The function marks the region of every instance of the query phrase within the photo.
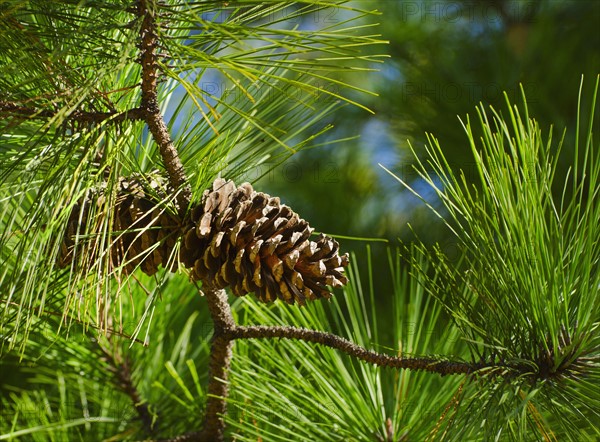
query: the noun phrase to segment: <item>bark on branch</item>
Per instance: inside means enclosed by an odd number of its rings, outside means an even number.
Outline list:
[[[144,431],[148,434],[152,433],[153,429],[153,422],[151,414],[146,403],[142,398],[132,379],[130,361],[125,357],[108,349],[99,343],[99,347],[103,354],[104,358],[115,378],[117,386],[131,399],[132,404],[136,410],[143,427]]]
[[[336,349],[356,358],[378,366],[425,371],[442,375],[459,374],[468,374],[482,367],[467,362],[442,360],[428,357],[395,357],[368,350],[334,334],[313,330],[284,326],[237,326],[228,333],[232,339],[251,339],[282,338],[300,340],[319,344],[331,348]]]
[[[491,360],[478,362],[454,361],[424,356],[420,357],[414,357],[392,356],[368,350],[341,337],[331,333],[289,326],[236,326],[227,332],[228,338],[233,340],[242,339],[266,339],[281,338],[299,340],[318,344],[341,351],[355,358],[378,366],[423,371],[445,375],[457,375],[470,374],[500,376],[507,378],[518,376],[530,376],[537,379],[545,379],[558,376],[568,372],[572,367],[566,366],[552,373],[547,372],[544,361],[499,361],[492,357]]]
[[[205,284],[204,289],[214,326],[214,333],[210,348],[208,395],[203,427],[195,440],[208,442],[215,441],[222,441],[224,437],[225,422],[222,417],[226,412],[226,399],[228,395],[228,377],[232,356],[233,342],[230,333],[236,328],[231,312],[226,293],[223,289],[213,289]]]
[[[159,42],[155,17],[155,2],[151,0],[140,0],[138,6],[138,13],[142,20],[140,31],[140,61],[142,68],[142,90],[141,107],[145,113],[145,120],[154,139],[157,144],[172,185],[180,191],[177,198],[181,211],[185,211],[191,199],[191,189],[188,183],[184,168],[177,151],[171,139],[168,128],[160,111],[158,103],[158,61],[157,50]]]

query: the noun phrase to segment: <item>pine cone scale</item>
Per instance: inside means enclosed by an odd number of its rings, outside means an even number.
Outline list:
[[[65,232],[61,242],[57,265],[62,268],[72,264],[87,269],[108,253],[110,260],[108,264],[110,272],[119,269],[127,274],[139,266],[146,274],[153,274],[157,271],[159,263],[165,265],[175,244],[171,236],[176,233],[180,223],[163,208],[158,208],[172,191],[163,177],[152,175],[145,177],[135,175],[131,177],[120,177],[110,191],[106,183],[102,183],[74,205],[71,211]],[[112,218],[107,226],[106,214],[107,204],[112,204]],[[111,236],[104,239],[105,232],[109,232]]]
[[[278,198],[254,191],[248,182],[236,187],[233,182],[217,179],[210,190],[204,192],[202,202],[192,210],[181,251],[181,261],[193,268],[192,279],[208,281],[221,287],[229,285],[236,296],[242,296],[253,292],[261,301],[270,302],[278,298],[286,302],[302,304],[306,301],[331,296],[326,286],[340,287],[347,282],[342,272],[348,264],[347,255],[342,256],[338,254],[339,247],[336,241],[321,234],[315,242],[310,240],[313,229],[287,206],[283,205]]]

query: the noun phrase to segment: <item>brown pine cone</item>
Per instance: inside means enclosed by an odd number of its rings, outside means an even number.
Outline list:
[[[338,255],[339,244],[322,233],[316,242],[309,239],[313,229],[286,205],[281,204],[279,199],[254,190],[250,184],[245,183],[238,187],[231,181],[217,179],[213,184],[213,189],[205,191],[201,203],[191,210],[191,220],[184,229],[180,253],[180,261],[191,270],[191,279],[207,281],[218,288],[230,287],[235,295],[243,296],[252,291],[261,301],[268,302],[279,298],[291,304],[296,302],[302,305],[305,301],[330,296],[327,286],[340,287],[348,282],[342,271],[348,264],[348,255]]]
[[[71,264],[75,256],[79,267],[88,268],[102,255],[101,251],[110,250],[110,270],[122,267],[122,272],[129,273],[139,265],[143,272],[150,275],[155,274],[160,264],[166,266],[179,234],[180,223],[178,216],[170,214],[161,203],[172,191],[166,179],[157,174],[152,174],[145,177],[138,175],[127,177],[120,177],[115,187],[115,203],[112,214],[111,234],[108,238],[101,234],[105,229],[107,187],[106,182],[91,191],[88,197],[77,202],[71,212],[62,242],[57,264],[61,269]]]

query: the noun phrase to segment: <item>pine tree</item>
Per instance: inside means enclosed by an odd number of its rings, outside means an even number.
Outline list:
[[[278,199],[236,179],[266,160],[283,161],[300,149],[317,145],[328,128],[320,121],[344,103],[361,104],[325,86],[333,84],[361,90],[338,79],[339,72],[367,69],[380,58],[361,55],[359,47],[382,43],[361,20],[370,14],[339,2],[188,2],[141,0],[134,2],[6,1],[0,5],[0,199],[2,203],[0,289],[1,327],[0,438],[8,440],[467,440],[595,440],[599,437],[600,301],[599,159],[591,128],[576,127],[576,139],[562,139],[574,171],[566,183],[556,182],[552,140],[527,113],[527,106],[507,106],[506,114],[480,107],[478,123],[463,123],[479,172],[480,186],[474,189],[450,168],[436,139],[429,137],[428,164],[418,163],[417,171],[445,206],[447,226],[462,248],[458,260],[418,244],[388,251],[393,294],[373,292],[373,268],[358,269],[355,257],[340,254],[336,240],[323,235],[314,238],[307,222]],[[387,303],[393,330],[383,330],[375,301]],[[481,141],[474,139],[474,126],[486,134]],[[552,196],[555,186],[562,186],[562,200]],[[430,165],[439,179],[429,178]]]

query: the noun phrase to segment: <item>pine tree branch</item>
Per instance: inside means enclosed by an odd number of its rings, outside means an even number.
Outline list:
[[[226,412],[226,399],[228,395],[228,385],[227,380],[231,363],[233,342],[231,338],[231,331],[236,328],[226,294],[223,289],[214,289],[205,283],[203,286],[209,309],[214,325],[214,333],[211,344],[209,367],[208,395],[203,428],[199,433],[192,434],[195,438],[186,440],[213,441],[222,441],[224,436],[225,423],[222,417]]]
[[[378,353],[359,346],[343,338],[331,333],[288,326],[239,326],[229,331],[231,339],[253,339],[280,338],[300,340],[319,344],[331,348],[339,350],[355,358],[380,366],[402,369],[420,370],[443,375],[468,374],[484,367],[479,364],[473,364],[461,361],[440,360],[429,357],[396,357]]]
[[[127,120],[144,120],[146,113],[142,108],[133,108],[122,112],[113,111],[107,112],[100,112],[76,110],[66,117],[66,121],[72,121],[80,123],[99,123],[109,119],[113,122],[121,122]],[[51,110],[25,106],[14,102],[0,101],[0,115],[4,118],[13,117],[17,118],[38,119],[50,119],[56,116],[58,112]]]
[[[131,377],[130,363],[127,358],[124,359],[119,353],[114,353],[99,343],[99,347],[103,354],[106,362],[109,366],[116,379],[117,386],[130,398],[135,408],[142,423],[144,430],[148,434],[152,432],[152,418],[147,405],[143,400]]]
[[[526,376],[536,379],[544,379],[555,378],[572,373],[582,369],[584,362],[577,359],[557,370],[549,371],[549,362],[544,360],[525,360],[521,359],[512,361],[498,360],[494,357],[487,361],[473,362],[447,360],[425,356],[421,357],[407,357],[391,356],[368,350],[341,337],[331,333],[289,326],[237,326],[227,331],[227,337],[232,340],[243,339],[265,339],[280,338],[300,340],[318,344],[341,351],[357,359],[380,366],[398,369],[408,369],[436,373],[442,376],[447,375],[475,374],[482,375],[501,376],[505,378],[513,378],[517,376]]]
[[[188,183],[183,165],[171,138],[166,124],[158,106],[158,56],[156,52],[159,43],[155,18],[155,0],[140,0],[138,6],[138,15],[143,18],[140,30],[140,46],[141,50],[140,61],[142,68],[142,90],[141,107],[145,113],[145,120],[148,126],[149,130],[158,146],[172,185],[177,189],[181,190],[177,198],[181,211],[184,212],[188,206],[191,199],[191,189]]]

